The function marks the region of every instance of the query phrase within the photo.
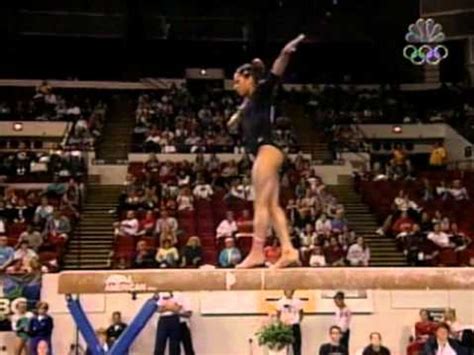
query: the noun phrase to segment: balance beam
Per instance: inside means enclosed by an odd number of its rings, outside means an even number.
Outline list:
[[[390,290],[474,290],[474,268],[317,268],[297,268],[277,270],[261,269],[242,270],[226,269],[204,270],[197,269],[165,270],[118,270],[96,271],[67,271],[59,274],[58,293],[65,294],[142,293],[151,293],[170,290],[177,291],[259,290],[282,290],[286,289],[313,290],[331,290],[335,289],[354,290],[375,289]]]

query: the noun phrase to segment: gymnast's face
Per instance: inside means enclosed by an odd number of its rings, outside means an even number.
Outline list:
[[[242,97],[247,97],[251,95],[255,87],[255,82],[252,76],[246,76],[238,73],[234,73],[234,82],[233,86],[238,95]]]

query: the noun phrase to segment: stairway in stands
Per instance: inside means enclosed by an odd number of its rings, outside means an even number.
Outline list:
[[[362,201],[359,194],[354,191],[352,184],[343,184],[339,185],[330,186],[330,191],[337,197],[338,201],[344,205],[346,217],[350,226],[359,236],[363,236],[370,248],[371,254],[371,266],[407,266],[406,257],[398,250],[394,240],[387,237],[377,235],[374,231],[379,227],[376,219],[367,206]]]
[[[303,153],[310,154],[315,161],[327,162],[332,160],[332,156],[328,148],[328,144],[327,139],[315,125],[311,118],[306,117],[304,110],[304,106],[300,104],[289,104],[286,109],[286,113],[291,119],[297,138],[297,140],[302,149]]]
[[[114,215],[108,212],[116,207],[119,195],[123,187],[119,185],[89,185],[87,188],[86,198],[80,220],[73,238],[70,242],[68,248],[64,261],[64,269],[101,269],[109,267],[109,256],[113,248],[114,237],[113,232]]]
[[[109,117],[104,128],[104,133],[103,138],[98,147],[97,152],[97,159],[101,160],[106,163],[115,163],[118,161],[126,160],[131,147],[132,133],[135,122],[135,118],[134,114],[135,110],[135,104],[133,99],[126,95],[117,95],[114,96],[109,108]]]

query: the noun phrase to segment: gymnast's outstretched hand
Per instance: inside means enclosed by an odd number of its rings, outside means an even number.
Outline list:
[[[298,46],[306,37],[304,34],[301,34],[286,44],[282,51],[285,54],[290,54],[296,51],[296,50]]]
[[[291,54],[295,52],[298,46],[306,37],[304,34],[301,34],[286,44],[281,51],[279,56],[275,60],[272,67],[271,71],[274,75],[281,76],[283,75],[286,68],[289,62]]]

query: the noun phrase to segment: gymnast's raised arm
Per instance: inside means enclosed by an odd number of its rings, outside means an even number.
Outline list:
[[[271,71],[273,74],[281,77],[283,75],[286,68],[289,62],[290,57],[292,53],[296,51],[297,47],[305,38],[305,34],[301,34],[291,41],[287,43],[281,51],[279,55],[275,60],[272,67]]]

